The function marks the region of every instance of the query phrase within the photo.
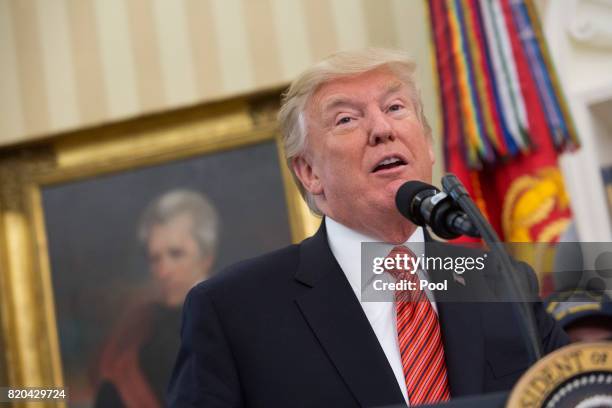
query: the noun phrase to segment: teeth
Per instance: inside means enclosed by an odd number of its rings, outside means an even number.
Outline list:
[[[400,161],[402,160],[396,157],[392,157],[382,161],[383,162],[380,162],[378,166],[386,165],[395,163]]]

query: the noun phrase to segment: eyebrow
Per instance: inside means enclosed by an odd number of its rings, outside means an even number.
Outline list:
[[[348,106],[353,107],[358,105],[350,99],[350,97],[343,95],[338,95],[332,97],[322,105],[321,110],[324,113],[329,111],[340,106]],[[383,93],[379,99],[382,100],[388,97],[389,95],[399,91],[404,85],[401,81],[395,81],[389,84],[388,84],[383,87]]]
[[[335,108],[342,106],[348,106],[353,107],[357,105],[356,103],[351,101],[350,98],[344,95],[338,95],[332,97],[321,106],[321,112],[326,113]]]
[[[398,80],[384,87],[387,89],[385,89],[381,99],[385,98],[389,95],[393,93],[398,92],[404,85],[402,82]]]

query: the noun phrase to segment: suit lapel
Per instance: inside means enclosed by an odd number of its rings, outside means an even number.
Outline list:
[[[484,356],[484,334],[481,326],[480,311],[476,303],[459,303],[441,302],[437,304],[442,332],[451,396],[456,397],[464,395],[482,393],[484,382],[483,378],[485,365]]]
[[[442,333],[449,384],[452,398],[464,395],[482,393],[484,388],[484,371],[485,367],[484,344],[485,335],[482,323],[482,305],[470,300],[476,300],[469,285],[477,286],[475,281],[470,282],[474,276],[466,276],[460,283],[447,273],[440,271],[434,270],[428,272],[432,281],[439,282],[448,280],[448,297],[453,301],[446,301],[443,296],[436,296],[436,302]],[[448,256],[448,250],[453,248],[443,248],[447,245],[439,242],[437,244],[426,231],[427,252],[427,256]]]
[[[296,302],[308,324],[337,370],[361,406],[374,406],[403,403],[404,399],[392,370],[375,334],[345,276],[329,248],[324,222],[316,235],[302,244],[298,271],[295,279],[311,288],[307,293],[297,298]]]

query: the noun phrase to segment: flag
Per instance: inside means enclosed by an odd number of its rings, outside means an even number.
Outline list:
[[[513,242],[556,242],[572,220],[569,200],[558,165],[558,155],[580,145],[549,56],[532,0],[428,0],[430,23],[443,122],[445,169],[458,176],[502,240]]]

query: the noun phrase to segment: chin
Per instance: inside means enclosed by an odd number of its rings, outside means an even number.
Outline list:
[[[390,244],[396,245],[400,245],[406,242],[407,239],[411,236],[414,231],[414,227],[412,224],[408,227],[395,230],[391,231],[387,231],[387,235],[385,235],[383,241]]]
[[[181,302],[179,299],[167,298],[166,298],[164,302],[164,305],[170,308],[174,308],[180,306]]]
[[[392,181],[388,184],[388,186],[392,193],[394,197],[397,192],[402,185],[409,181],[416,181],[414,180],[430,183],[430,181],[424,180],[424,179],[420,177],[416,177],[412,175],[408,175],[406,176],[400,177]]]

